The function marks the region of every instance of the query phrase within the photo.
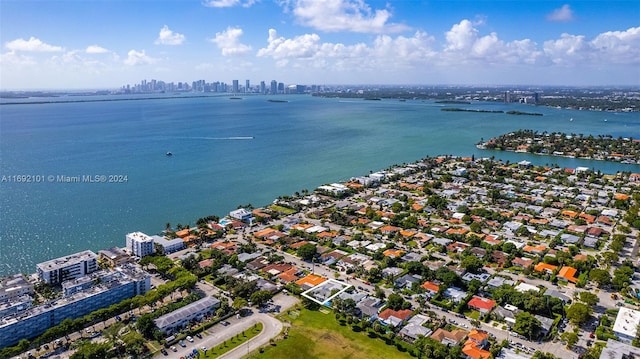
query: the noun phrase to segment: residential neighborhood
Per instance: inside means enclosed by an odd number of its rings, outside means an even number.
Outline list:
[[[484,159],[441,156],[396,166],[364,176],[275,199],[272,204],[259,208],[243,206],[223,217],[211,216],[198,219],[195,226],[168,225],[158,236],[137,232],[125,235],[125,248],[77,255],[99,264],[88,273],[64,274],[72,281],[102,270],[101,279],[125,265],[142,282],[128,298],[126,309],[113,301],[108,314],[88,318],[83,324],[94,324],[148,305],[149,311],[137,315],[131,331],[139,331],[145,343],[139,355],[174,356],[168,349],[198,333],[205,337],[225,328],[225,319],[243,322],[256,310],[282,322],[284,316],[305,311],[321,312],[356,332],[369,333],[368,341],[385,343],[410,357],[449,358],[622,358],[638,351],[640,316],[640,282],[638,250],[640,191],[636,173],[605,174],[557,167],[535,166]],[[26,320],[35,314],[15,308],[16,296],[3,295],[18,284],[26,288],[21,295],[41,297],[41,280],[55,278],[68,288],[64,278],[42,270],[39,264],[37,274],[2,280],[1,305],[12,310],[0,310],[0,338],[9,338],[2,352],[45,357],[53,352],[38,346],[56,338],[39,329],[21,338],[11,338],[16,316]],[[278,349],[278,340],[290,341],[285,332],[268,339],[272,345],[237,357],[250,357]],[[38,344],[10,351],[23,338]],[[66,338],[57,354],[75,350]],[[47,285],[50,301],[55,301],[56,286]],[[77,319],[68,314],[50,325]],[[205,357],[215,349],[194,348]],[[76,284],[76,292],[91,290]]]

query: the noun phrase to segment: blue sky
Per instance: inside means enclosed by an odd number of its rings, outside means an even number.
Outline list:
[[[532,85],[640,85],[640,1],[464,0],[453,1],[291,0],[146,0],[60,1],[0,0],[0,89],[81,89],[114,88],[153,79],[173,82],[198,80],[230,82],[234,79],[256,83],[274,80],[288,84],[409,84]]]

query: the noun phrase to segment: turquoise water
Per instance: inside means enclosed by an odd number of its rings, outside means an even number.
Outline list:
[[[45,179],[39,183],[0,183],[0,275],[18,272],[34,272],[37,262],[86,249],[97,250],[115,245],[123,246],[125,233],[140,230],[151,234],[160,232],[167,223],[194,224],[197,218],[212,214],[222,216],[242,204],[265,205],[277,197],[386,168],[394,164],[409,163],[424,157],[445,154],[469,156],[493,156],[514,162],[526,159],[536,164],[558,164],[565,167],[585,166],[610,173],[622,170],[640,173],[640,167],[602,162],[478,150],[474,145],[480,140],[521,128],[540,130],[640,138],[640,116],[636,113],[619,114],[539,108],[516,104],[478,103],[458,107],[481,109],[516,110],[545,113],[543,117],[483,113],[441,112],[443,105],[420,101],[372,101],[317,98],[306,96],[283,96],[287,103],[268,102],[266,97],[256,96],[236,100],[220,97],[156,99],[130,101],[0,105],[0,176],[39,175]],[[114,175],[128,176],[126,183],[59,183],[45,180],[49,176]]]

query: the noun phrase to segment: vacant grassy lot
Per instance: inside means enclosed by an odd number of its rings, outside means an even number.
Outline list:
[[[386,345],[383,340],[371,338],[364,332],[355,332],[348,326],[341,326],[332,313],[324,314],[320,312],[303,309],[298,315],[290,316],[284,313],[281,319],[290,321],[292,325],[289,331],[288,338],[277,342],[275,346],[268,346],[263,353],[252,353],[251,358],[324,359],[354,358],[371,359],[402,359],[411,358],[408,353],[398,351],[395,346]]]

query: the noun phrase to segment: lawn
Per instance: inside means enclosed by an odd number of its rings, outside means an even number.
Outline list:
[[[298,212],[294,209],[289,208],[281,206],[276,205],[272,205],[268,207],[274,211],[282,213],[285,215],[290,215],[295,213]]]
[[[477,320],[479,320],[480,314],[480,312],[476,310],[472,310],[464,312],[464,315],[470,318]]]
[[[384,341],[370,338],[365,332],[355,332],[348,326],[341,326],[332,313],[324,314],[320,312],[304,309],[292,316],[284,314],[282,319],[292,322],[288,337],[275,343],[277,345],[265,348],[263,353],[254,353],[249,357],[256,358],[320,359],[324,358],[333,359],[344,358],[381,359],[410,358],[409,353],[398,351],[394,345],[386,345]]]

